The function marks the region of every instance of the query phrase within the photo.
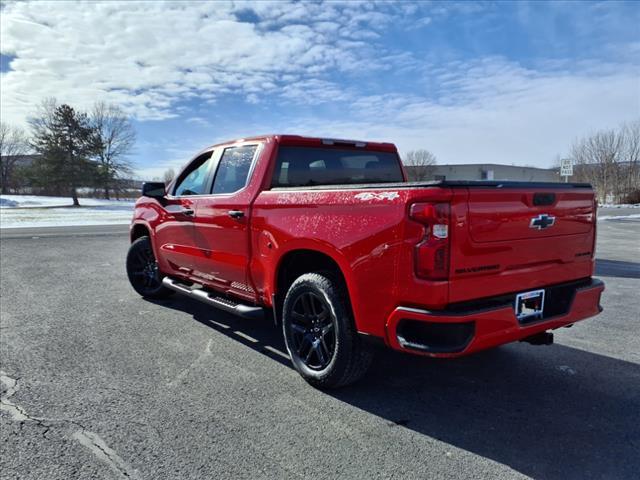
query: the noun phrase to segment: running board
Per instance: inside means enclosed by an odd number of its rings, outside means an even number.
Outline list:
[[[199,288],[194,288],[169,277],[165,277],[162,281],[164,286],[189,297],[200,301],[219,309],[244,318],[253,319],[260,319],[264,317],[264,308],[240,303],[233,300],[220,296],[215,296],[215,294]]]

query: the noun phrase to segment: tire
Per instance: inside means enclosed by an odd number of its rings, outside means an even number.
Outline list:
[[[149,237],[144,236],[135,240],[131,245],[128,252],[126,260],[126,268],[129,281],[136,292],[145,298],[160,299],[166,298],[173,294],[173,290],[167,288],[162,285],[162,276],[158,268]]]
[[[282,324],[285,343],[294,367],[307,382],[316,388],[325,389],[337,388],[354,383],[366,373],[373,359],[373,352],[369,345],[363,343],[357,333],[345,289],[340,281],[327,273],[307,273],[296,279],[290,287],[286,295],[283,308]]]

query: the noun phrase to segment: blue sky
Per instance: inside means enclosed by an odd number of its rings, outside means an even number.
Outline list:
[[[418,148],[429,148],[442,164],[482,162],[548,166],[567,153],[572,141],[597,129],[611,128],[640,118],[640,7],[634,2],[460,2],[345,2],[317,3],[293,2],[99,3],[4,3],[1,15],[1,120],[21,125],[42,99],[51,96],[80,108],[88,108],[95,99],[117,103],[134,117],[139,142],[131,158],[140,177],[161,176],[164,169],[178,167],[203,146],[226,139],[268,132],[295,133],[396,142],[402,152]]]

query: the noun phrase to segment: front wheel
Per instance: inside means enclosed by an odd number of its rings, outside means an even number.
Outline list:
[[[286,346],[295,368],[308,383],[319,388],[336,388],[353,383],[364,375],[372,362],[373,354],[369,346],[364,344],[358,336],[346,297],[346,292],[339,281],[330,275],[318,273],[306,273],[293,282],[286,295],[283,308],[283,332]]]
[[[162,280],[153,251],[149,237],[143,236],[134,241],[131,245],[129,249],[126,261],[127,274],[130,282],[135,291],[142,296],[148,298],[161,299],[170,296],[174,291],[167,288],[162,285]]]

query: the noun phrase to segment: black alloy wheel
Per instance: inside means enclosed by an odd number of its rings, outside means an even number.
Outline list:
[[[131,245],[127,256],[126,265],[128,277],[131,284],[135,291],[144,297],[155,298],[165,298],[174,292],[162,285],[162,278],[149,238],[145,236],[137,239]]]
[[[294,367],[303,378],[314,387],[324,389],[338,388],[355,382],[365,374],[373,359],[373,350],[360,338],[355,325],[344,280],[334,272],[311,272],[300,275],[290,286],[284,299],[282,319],[282,327],[286,346]]]
[[[321,296],[314,292],[308,291],[299,294],[294,300],[291,315],[291,337],[293,341],[293,352],[309,368],[313,370],[322,370],[328,366],[334,354],[336,343],[336,319],[327,303]]]

